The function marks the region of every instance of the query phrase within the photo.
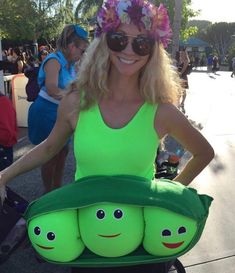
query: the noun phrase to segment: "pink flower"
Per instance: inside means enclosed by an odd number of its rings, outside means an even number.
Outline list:
[[[164,47],[167,47],[172,33],[170,26],[170,23],[166,8],[161,4],[158,8],[149,2],[145,0],[106,0],[98,13],[97,18],[98,27],[96,31],[96,36],[100,36],[102,32],[106,33],[112,30],[116,30],[121,23],[125,23],[128,24],[132,22],[138,27],[141,27],[147,30],[154,39],[163,44]]]

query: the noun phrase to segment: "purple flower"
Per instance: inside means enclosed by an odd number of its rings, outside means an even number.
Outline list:
[[[100,36],[103,32],[107,33],[111,30],[116,30],[121,23],[129,24],[131,22],[135,24],[139,28],[141,27],[149,31],[151,36],[156,40],[163,44],[164,47],[167,47],[172,33],[170,26],[170,23],[166,8],[161,4],[158,8],[149,2],[145,0],[106,0],[97,15],[97,20],[98,26],[96,30],[96,36]]]

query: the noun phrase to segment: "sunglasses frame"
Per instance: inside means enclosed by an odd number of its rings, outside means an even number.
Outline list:
[[[111,31],[113,32],[108,32],[106,35],[106,39],[107,45],[109,49],[116,52],[120,52],[126,48],[129,43],[129,37],[133,38],[131,42],[133,52],[138,55],[141,56],[146,56],[151,54],[153,50],[155,42],[153,38],[147,36],[139,35],[135,36],[131,35],[128,35],[122,32],[115,32]],[[115,38],[113,38],[111,37],[114,35],[118,36],[125,39],[122,40],[125,42],[122,46],[119,42],[118,48],[116,48],[112,47],[111,40],[113,39],[113,42]],[[149,51],[145,52],[141,52],[140,43],[139,45],[138,40],[141,40],[147,42],[147,43],[149,47]]]

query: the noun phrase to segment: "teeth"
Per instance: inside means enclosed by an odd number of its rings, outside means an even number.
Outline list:
[[[119,58],[121,62],[125,63],[126,64],[132,64],[136,62],[133,60],[129,60],[121,58]]]

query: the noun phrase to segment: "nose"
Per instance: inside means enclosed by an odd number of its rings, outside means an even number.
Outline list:
[[[128,43],[126,47],[123,51],[125,52],[123,53],[130,54],[135,54],[132,47],[132,42],[133,38],[132,37],[128,37]]]

